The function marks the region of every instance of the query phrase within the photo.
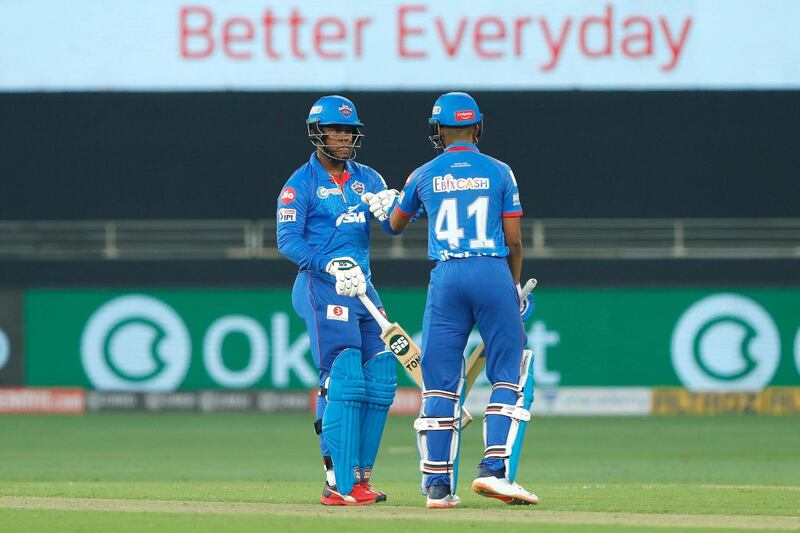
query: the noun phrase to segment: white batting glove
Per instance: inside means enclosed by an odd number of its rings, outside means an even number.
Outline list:
[[[397,190],[391,189],[387,189],[376,193],[365,193],[361,198],[363,202],[369,206],[369,209],[376,219],[382,222],[388,218],[397,201],[399,194]]]
[[[527,297],[523,299],[522,295],[522,291],[521,284],[517,284],[516,286],[520,303],[520,315],[523,322],[526,322],[532,315],[534,308],[535,304],[532,291]]]
[[[331,260],[326,267],[325,271],[336,278],[336,291],[338,295],[353,297],[364,295],[367,287],[365,277],[359,265],[351,257],[339,257]]]
[[[517,283],[516,287],[518,295],[518,299],[520,303],[520,316],[524,316],[526,311],[528,307],[528,298],[523,298],[522,293],[522,289],[521,284]]]

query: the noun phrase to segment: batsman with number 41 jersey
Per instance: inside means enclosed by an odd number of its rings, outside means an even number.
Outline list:
[[[431,273],[423,324],[421,365],[424,385],[421,414],[415,423],[423,473],[422,490],[429,508],[450,508],[461,503],[456,493],[459,449],[460,415],[464,384],[464,351],[471,329],[477,324],[487,355],[486,374],[493,387],[484,422],[485,453],[472,488],[479,494],[515,504],[538,504],[538,498],[513,481],[532,398],[532,358],[523,355],[526,338],[520,314],[520,279],[522,256],[520,218],[523,213],[514,174],[507,164],[481,153],[476,146],[482,130],[482,116],[474,99],[466,93],[447,93],[436,100],[430,120],[430,139],[442,154],[414,171],[409,177],[401,194],[389,190],[365,196],[371,211],[380,221],[388,217],[393,231],[401,232],[422,207],[428,216],[428,257],[437,262]]]
[[[352,161],[360,144],[362,124],[351,101],[340,96],[326,96],[314,103],[306,121],[309,137],[316,148],[309,161],[292,174],[277,199],[277,238],[280,252],[300,267],[292,293],[293,307],[306,324],[314,359],[319,369],[320,385],[314,428],[319,437],[326,477],[321,499],[323,505],[364,505],[386,500],[385,493],[373,490],[369,482],[388,412],[396,392],[396,359],[383,343],[379,325],[356,296],[367,295],[377,307],[382,306],[370,279],[369,256],[370,216],[360,196],[385,190],[385,181],[375,170]],[[383,229],[391,231],[386,221]]]

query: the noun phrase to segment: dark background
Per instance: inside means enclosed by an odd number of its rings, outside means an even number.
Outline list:
[[[800,92],[571,92],[494,92],[474,93],[486,117],[486,133],[480,145],[483,151],[509,163],[516,172],[527,217],[800,217],[798,195]],[[306,161],[312,149],[306,137],[304,119],[319,93],[50,93],[0,94],[0,165],[1,219],[272,218],[276,195],[292,171]],[[435,155],[427,139],[427,118],[437,93],[414,92],[392,93],[344,93],[355,101],[367,135],[359,160],[381,171],[390,186],[400,187],[411,170]]]
[[[597,92],[474,92],[487,121],[481,150],[513,165],[528,218],[652,217],[799,217],[800,92],[763,91]],[[306,137],[304,118],[319,93],[0,93],[0,220],[215,218],[273,218],[277,194],[292,171],[307,160],[312,149]],[[232,260],[228,261],[0,261],[0,286],[193,286],[290,286],[296,267],[287,261]],[[526,262],[526,272],[540,278],[542,286],[712,286],[800,284],[800,260],[543,260]],[[427,139],[427,117],[438,93],[414,92],[343,93],[355,101],[367,135],[359,160],[381,171],[391,187],[400,187],[411,170],[435,155]],[[381,261],[373,266],[377,286],[424,286],[431,265],[426,261]]]

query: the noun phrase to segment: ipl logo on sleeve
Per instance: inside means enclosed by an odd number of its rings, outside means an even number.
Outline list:
[[[91,315],[83,332],[81,340],[81,357],[84,370],[92,385],[100,390],[135,391],[170,391],[176,389],[183,381],[188,371],[191,355],[191,346],[189,334],[185,324],[173,309],[158,299],[143,295],[126,295],[114,299],[104,304]]]
[[[780,358],[781,348],[779,333],[771,316],[754,300],[735,294],[723,293],[709,296],[691,305],[680,318],[673,331],[671,343],[671,355],[674,368],[681,381],[689,390],[706,392],[721,391],[758,391],[769,385],[777,369]]]

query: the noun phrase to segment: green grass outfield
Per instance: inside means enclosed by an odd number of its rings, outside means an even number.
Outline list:
[[[280,531],[496,531],[612,531],[721,529],[800,529],[800,419],[795,417],[536,418],[530,427],[518,480],[542,498],[539,507],[508,507],[472,494],[468,488],[483,449],[479,424],[464,431],[459,489],[464,506],[453,510],[426,510],[419,489],[418,459],[410,417],[391,417],[374,473],[374,486],[390,494],[388,503],[356,508],[325,508],[318,503],[323,477],[310,415],[221,414],[99,414],[83,416],[0,416],[0,531]]]

